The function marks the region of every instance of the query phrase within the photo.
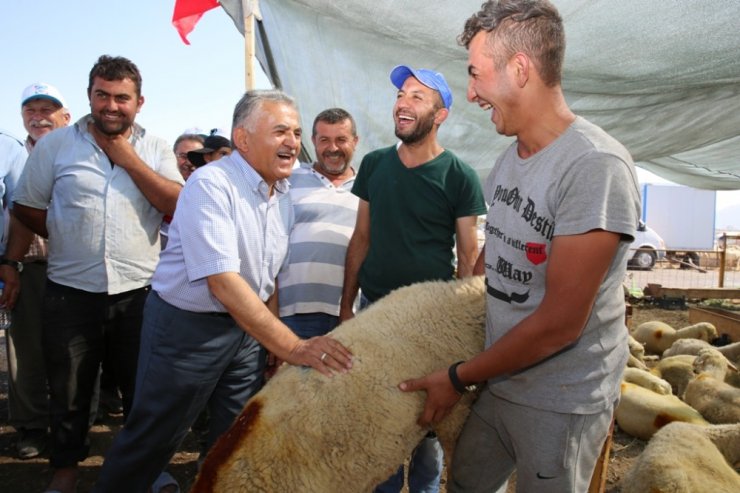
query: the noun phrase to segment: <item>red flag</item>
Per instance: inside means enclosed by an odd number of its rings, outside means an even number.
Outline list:
[[[176,0],[173,15],[172,22],[185,44],[190,44],[186,36],[194,29],[195,25],[206,11],[218,7],[220,4],[218,0]]]

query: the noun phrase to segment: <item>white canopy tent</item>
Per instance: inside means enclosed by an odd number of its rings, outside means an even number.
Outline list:
[[[740,10],[740,0],[652,0],[554,0],[565,21],[567,44],[563,86],[572,110],[601,126],[627,146],[639,166],[671,181],[698,188],[721,190],[740,189],[740,30],[736,21]],[[455,97],[450,116],[440,129],[440,141],[472,165],[484,178],[509,140],[496,134],[488,113],[465,100],[467,77],[467,52],[455,42],[467,18],[480,8],[481,0],[374,0],[260,0],[261,20],[255,28],[257,58],[273,83],[298,99],[304,127],[309,130],[315,114],[331,106],[344,107],[356,118],[360,140],[356,160],[370,150],[395,142],[391,113],[396,91],[387,76],[398,63],[438,70],[446,76]],[[244,22],[242,0],[221,0],[221,4],[243,33]]]

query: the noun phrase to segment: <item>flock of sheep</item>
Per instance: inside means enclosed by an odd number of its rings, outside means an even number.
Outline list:
[[[426,432],[415,424],[425,402],[422,393],[401,393],[397,383],[468,358],[482,350],[484,342],[485,300],[483,279],[479,277],[460,281],[423,283],[399,289],[339,327],[331,334],[353,351],[356,360],[352,371],[329,378],[307,369],[285,365],[248,404],[232,428],[215,444],[202,466],[191,492],[231,491],[258,492],[312,491],[325,492],[370,491],[405,459]],[[625,433],[650,441],[622,482],[622,493],[740,492],[740,477],[735,469],[740,462],[740,376],[736,368],[740,361],[740,342],[717,348],[707,343],[718,336],[713,325],[702,323],[676,331],[662,322],[648,322],[633,329],[630,339],[630,359],[624,375],[621,400],[616,413],[617,424]],[[454,412],[435,429],[449,458],[474,396],[469,395],[458,404]]]
[[[621,400],[616,412],[616,422],[623,431],[633,436],[650,441],[622,483],[622,493],[653,493],[740,492],[740,476],[737,471],[740,461],[740,374],[737,367],[740,363],[740,341],[721,347],[713,347],[709,342],[717,338],[717,330],[712,324],[703,322],[677,330],[662,322],[654,321],[641,324],[630,332],[630,359],[623,378]]]

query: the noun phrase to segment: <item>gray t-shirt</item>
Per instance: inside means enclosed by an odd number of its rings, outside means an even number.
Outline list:
[[[583,333],[575,344],[524,370],[490,380],[489,388],[495,395],[513,402],[555,412],[588,414],[602,411],[618,397],[621,375],[628,356],[627,331],[624,322],[625,306],[622,287],[630,245],[640,213],[639,187],[631,157],[624,147],[598,127],[579,117],[566,131],[548,146],[527,159],[519,158],[515,142],[499,158],[486,183],[486,200],[490,204],[486,226],[487,348],[536,309],[544,297],[548,259],[553,236],[581,234],[596,228],[622,234],[622,240],[601,287]]]

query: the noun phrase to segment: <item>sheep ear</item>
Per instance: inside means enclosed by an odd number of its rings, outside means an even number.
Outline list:
[[[727,360],[727,364],[728,368],[736,372],[738,372],[739,371],[737,367],[732,362],[728,361]]]

